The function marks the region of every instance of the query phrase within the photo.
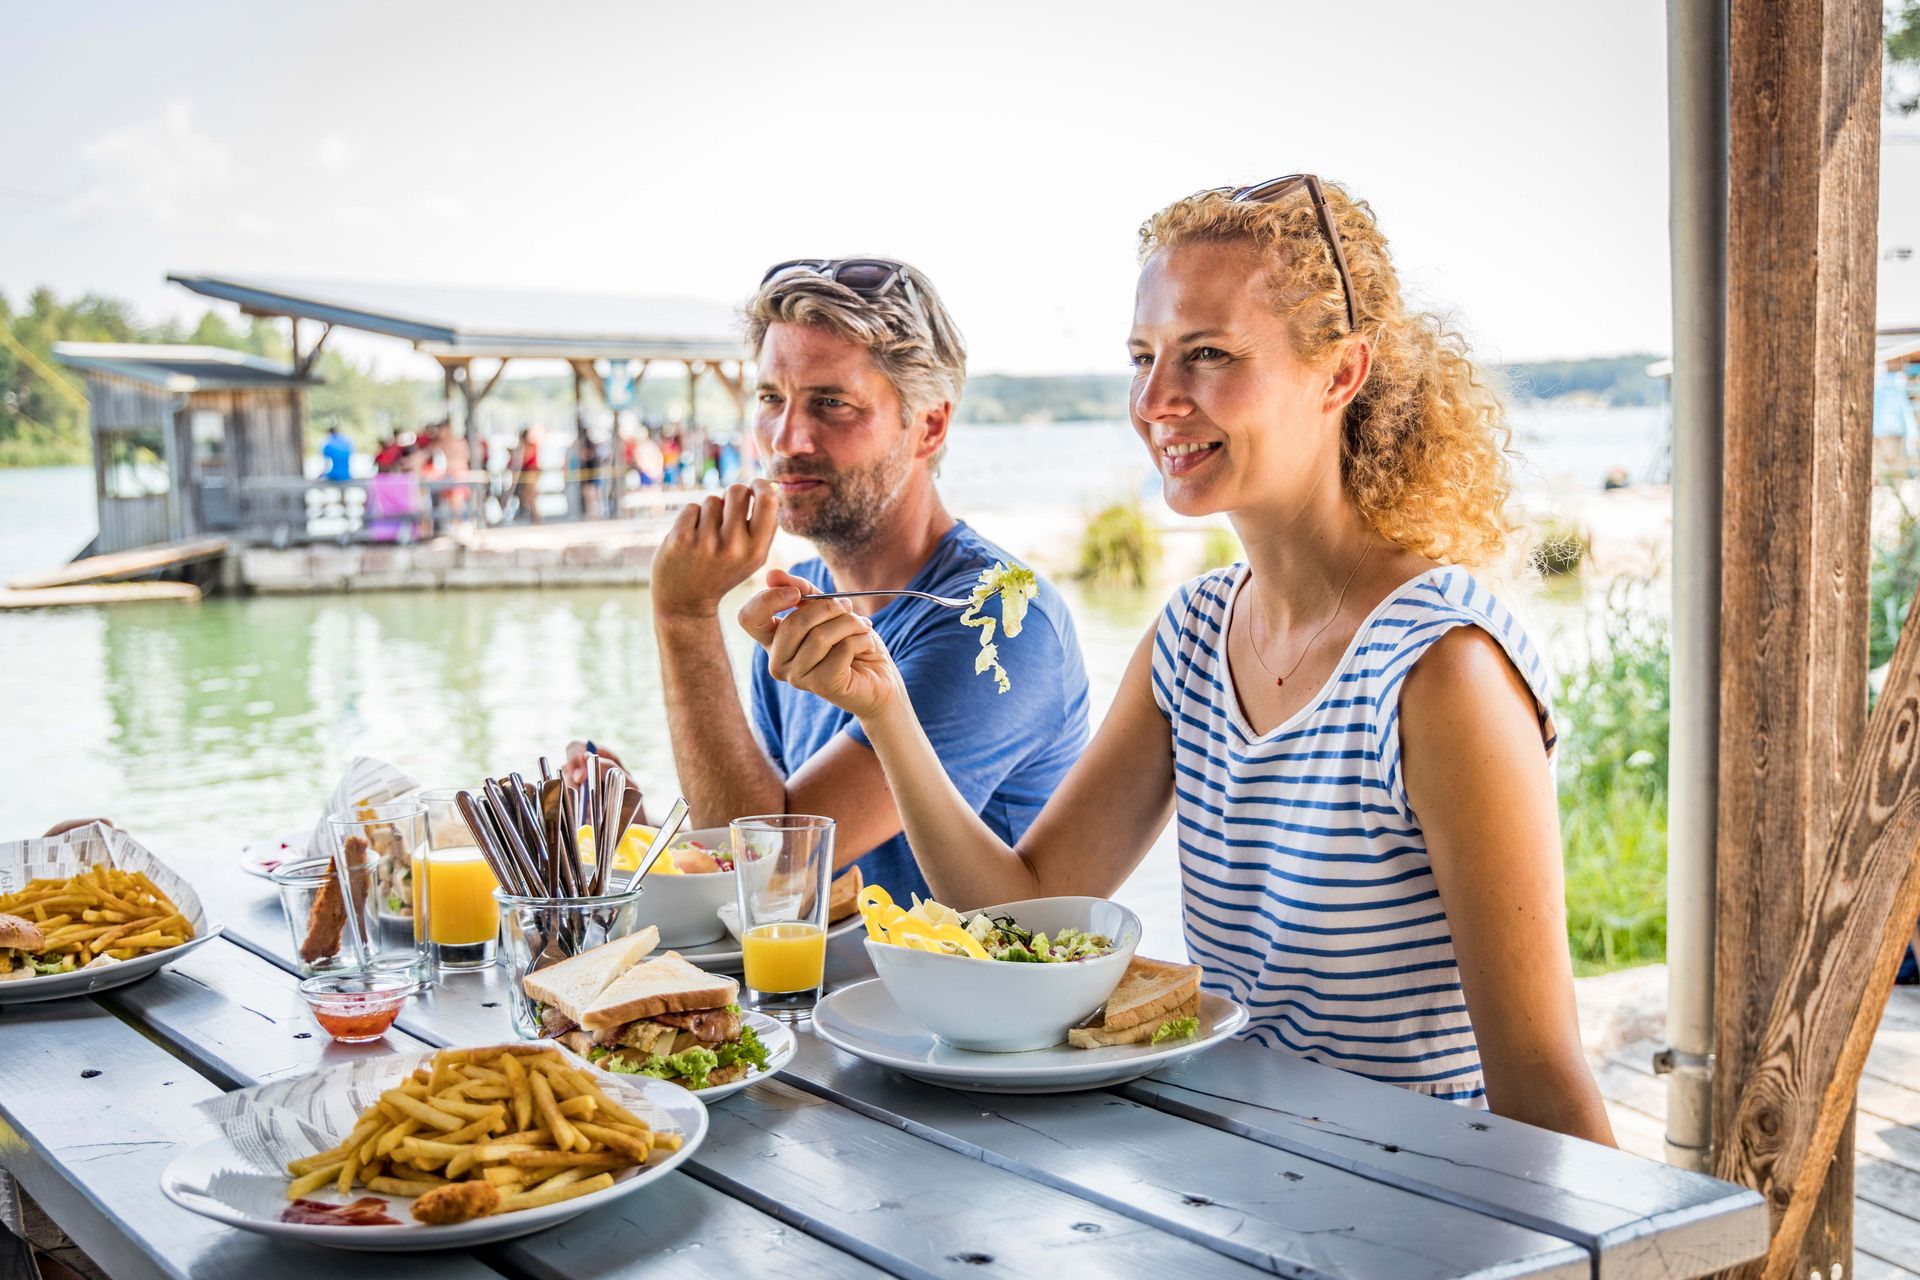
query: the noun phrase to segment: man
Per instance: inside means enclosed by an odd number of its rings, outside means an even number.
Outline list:
[[[652,563],[652,602],[674,758],[695,826],[721,825],[738,816],[772,812],[814,813],[836,819],[836,867],[858,861],[866,882],[882,884],[900,901],[929,892],[909,849],[882,768],[856,723],[828,703],[770,678],[764,652],[753,655],[751,724],[736,692],[719,615],[721,598],[763,568],[776,527],[811,540],[820,554],[792,571],[822,591],[915,589],[954,598],[968,595],[982,570],[1014,558],[947,513],[934,482],[966,373],[963,341],[927,278],[903,263],[859,259],[782,264],[769,272],[747,310],[749,344],[758,365],[754,434],[769,477],[684,508]],[[870,621],[899,665],[920,718],[956,786],[1002,839],[1017,841],[1086,744],[1087,681],[1071,619],[1057,591],[1043,580],[1022,633],[999,650],[1013,684],[1005,695],[975,669],[980,633],[959,623],[959,612],[909,597],[865,597],[847,604]]]
[[[353,449],[351,442],[341,431],[337,424],[329,428],[320,451],[326,464],[326,481],[337,483],[351,480],[351,460]]]

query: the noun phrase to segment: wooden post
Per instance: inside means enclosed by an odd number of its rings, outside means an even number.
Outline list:
[[[1784,1205],[1762,1273],[1770,1280],[1787,1280],[1809,1272],[1803,1242],[1822,1202],[1821,1192],[1845,1128],[1851,1124],[1859,1079],[1920,908],[1920,625],[1904,628],[1833,838],[1813,874],[1806,912],[1798,930],[1780,945],[1788,959],[1749,1073],[1734,1104],[1735,1121],[1722,1146],[1719,1172],[1770,1192],[1770,1201]]]
[[[1838,824],[1843,788],[1864,736],[1881,45],[1879,0],[1732,0],[1730,15],[1730,164],[1722,632],[1716,970],[1715,1171],[1752,1179],[1780,1223],[1794,1189],[1746,1161],[1738,1108],[1750,1082],[1770,1065],[1761,1061],[1771,1014],[1808,911],[1814,876]],[[1795,1206],[1809,1227],[1791,1270],[1800,1277],[1852,1262],[1852,1131],[1849,1105],[1823,1171],[1815,1204]]]

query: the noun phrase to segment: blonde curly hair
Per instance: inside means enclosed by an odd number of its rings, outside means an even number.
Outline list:
[[[1501,557],[1514,528],[1506,512],[1511,489],[1507,451],[1511,436],[1500,397],[1477,374],[1463,338],[1433,313],[1407,310],[1389,252],[1370,207],[1329,182],[1324,191],[1341,240],[1359,316],[1358,332],[1371,344],[1372,364],[1366,380],[1345,412],[1341,450],[1341,479],[1347,496],[1381,534],[1404,548],[1442,563],[1487,564]],[[1274,203],[1233,202],[1229,192],[1206,191],[1173,202],[1140,226],[1140,261],[1157,251],[1192,242],[1249,243],[1266,260],[1268,293],[1291,330],[1294,350],[1311,366],[1331,363],[1348,331],[1346,304],[1333,256],[1306,192]]]

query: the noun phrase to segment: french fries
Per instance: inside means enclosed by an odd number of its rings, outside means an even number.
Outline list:
[[[337,1147],[289,1162],[289,1201],[331,1185],[342,1196],[358,1186],[399,1196],[434,1197],[415,1219],[435,1224],[553,1204],[611,1186],[618,1173],[680,1148],[680,1134],[659,1132],[615,1102],[590,1077],[549,1046],[511,1046],[494,1049],[442,1049],[429,1064],[380,1094]]]
[[[144,873],[99,865],[67,878],[36,878],[19,891],[0,895],[0,914],[14,915],[38,924],[45,936],[45,946],[34,955],[41,960],[72,955],[74,968],[84,967],[103,954],[122,961],[149,952],[176,947],[195,936],[194,929],[172,901]]]

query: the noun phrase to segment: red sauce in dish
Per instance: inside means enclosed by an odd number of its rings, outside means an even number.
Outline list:
[[[375,1197],[363,1197],[347,1205],[334,1205],[306,1199],[295,1199],[280,1213],[280,1221],[297,1224],[343,1226],[402,1225],[399,1221],[386,1214],[387,1200]]]
[[[400,1009],[401,1002],[385,995],[360,996],[341,994],[326,997],[325,1003],[312,1005],[313,1016],[334,1039],[351,1042],[368,1040],[382,1035],[394,1022]]]

